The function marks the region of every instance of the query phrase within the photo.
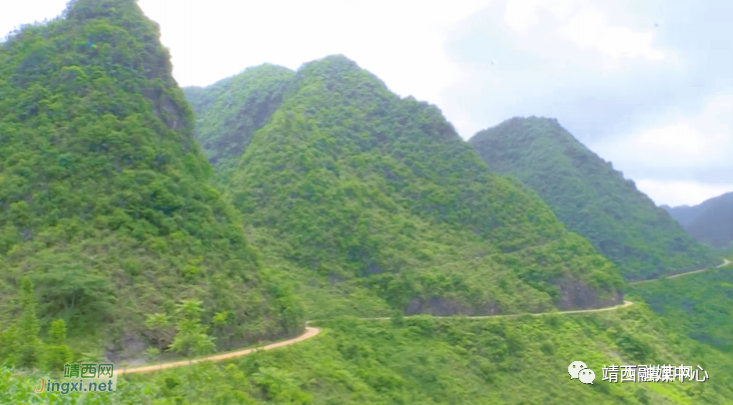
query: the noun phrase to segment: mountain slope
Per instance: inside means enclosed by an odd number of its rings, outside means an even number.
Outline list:
[[[733,243],[733,191],[714,198],[709,199],[698,205],[690,207],[686,206],[675,207],[671,208],[667,207],[665,209],[674,218],[694,237],[700,241],[717,248],[727,247]]]
[[[237,212],[207,183],[212,171],[193,136],[193,115],[172,76],[169,55],[159,42],[158,26],[146,18],[133,0],[79,0],[70,2],[62,17],[44,25],[27,26],[0,45],[0,134],[0,296],[0,325],[7,327],[18,314],[15,299],[17,282],[26,274],[35,282],[42,326],[54,318],[64,318],[69,326],[69,337],[79,339],[104,345],[115,358],[123,349],[138,352],[156,338],[143,326],[146,313],[170,313],[181,299],[202,299],[206,308],[205,323],[217,312],[226,319],[213,330],[221,347],[294,332],[299,320],[284,318],[286,293],[272,294],[262,276],[257,251],[247,243]]]
[[[277,350],[263,351],[226,363],[204,363],[121,379],[116,393],[107,397],[112,404],[167,404],[172,403],[260,404],[362,405],[381,404],[546,404],[550,405],[585,404],[673,405],[710,404],[728,405],[733,395],[733,365],[730,355],[676,333],[671,333],[655,315],[641,304],[620,310],[584,315],[553,315],[504,319],[469,320],[460,318],[434,318],[426,316],[378,321],[338,319],[318,324],[325,329],[317,338]],[[705,382],[603,382],[603,366],[633,364],[701,366],[709,375]],[[72,393],[44,400],[34,393],[39,380],[0,368],[0,395],[14,403],[36,403],[73,404],[82,394]],[[568,362],[581,359],[596,375],[592,386],[568,377]]]
[[[383,83],[343,56],[332,56],[303,65],[288,84],[280,106],[253,135],[238,166],[226,185],[229,195],[243,214],[267,261],[279,256],[283,261],[266,263],[299,280],[311,318],[341,313],[364,314],[396,308],[412,313],[425,312],[437,314],[536,311],[557,305],[564,308],[601,306],[619,301],[620,280],[613,265],[597,253],[585,239],[567,231],[535,194],[523,192],[513,181],[490,173],[477,154],[458,136],[436,108],[410,98],[402,99],[387,90]],[[211,112],[203,111],[198,119],[203,123]]]
[[[227,177],[249,143],[254,131],[264,125],[281,103],[285,87],[294,74],[291,70],[278,66],[266,64],[257,67],[249,68],[240,74],[220,81],[204,89],[200,87],[184,87],[184,92],[194,112],[198,117],[196,138],[201,144],[210,162],[214,166],[216,178],[221,182],[226,182]]]
[[[538,193],[552,208],[557,217],[565,223],[569,229],[587,237],[599,251],[615,262],[627,280],[639,280],[718,264],[709,249],[697,243],[662,209],[657,207],[649,198],[637,189],[632,181],[624,179],[623,175],[579,142],[553,119],[531,117],[510,119],[497,126],[477,133],[469,142],[479,153],[491,169],[498,173],[514,175]]]
[[[651,309],[660,314],[676,332],[684,334],[703,342],[714,345],[728,352],[733,354],[733,263],[721,268],[681,277],[631,285],[629,291],[642,297],[649,305]]]

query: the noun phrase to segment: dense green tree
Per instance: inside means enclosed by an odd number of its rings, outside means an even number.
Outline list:
[[[498,173],[513,175],[530,187],[551,206],[555,214],[569,229],[587,237],[599,251],[615,262],[627,280],[649,279],[664,274],[678,273],[717,264],[717,260],[708,248],[697,243],[662,209],[658,207],[629,180],[572,136],[553,119],[531,117],[510,119],[492,128],[479,132],[468,141],[479,153],[490,169]]]
[[[437,108],[409,97],[402,99],[389,91],[382,82],[343,56],[332,56],[303,65],[296,73],[268,65],[253,68],[209,87],[185,90],[197,112],[197,135],[211,159],[243,153],[238,162],[216,169],[227,174],[216,179],[244,215],[250,235],[264,252],[265,265],[295,281],[295,287],[313,318],[343,313],[360,314],[391,313],[391,309],[439,314],[537,311],[557,305],[564,308],[598,306],[617,301],[621,282],[613,265],[597,253],[585,239],[567,231],[539,198],[514,180],[492,174],[477,154],[459,137]],[[214,142],[226,133],[227,142]]]
[[[652,309],[664,319],[671,330],[733,353],[733,264],[726,267],[713,269],[703,272],[686,276],[634,284],[630,285],[629,292],[644,299]]]
[[[302,328],[302,320],[280,314],[282,298],[270,297],[257,252],[244,235],[240,216],[208,182],[213,172],[193,135],[194,120],[191,110],[173,77],[168,51],[160,44],[159,26],[146,18],[134,0],[71,0],[62,16],[47,23],[24,26],[0,44],[0,273],[0,330],[15,323],[13,285],[27,275],[37,286],[39,324],[48,325],[55,317],[67,320],[70,342],[89,350],[91,345],[127,359],[136,355],[120,345],[123,336],[150,345],[144,325],[145,314],[163,312],[178,299],[197,299],[203,301],[205,319],[225,310],[231,314],[231,328],[217,330],[224,345],[236,345],[296,332]]]
[[[197,116],[196,138],[201,144],[205,153],[215,169],[215,177],[219,183],[226,182],[236,164],[251,140],[253,133],[267,122],[272,114],[280,105],[288,84],[295,73],[286,68],[268,64],[245,69],[242,73],[220,81],[206,88],[196,87],[189,87],[182,89]]]

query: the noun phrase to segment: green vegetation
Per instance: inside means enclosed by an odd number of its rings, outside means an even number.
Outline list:
[[[178,305],[176,312],[178,317],[177,328],[177,333],[169,349],[170,350],[186,354],[200,355],[207,354],[215,350],[215,346],[214,339],[207,334],[207,328],[201,324],[200,316],[204,311],[201,301],[195,300],[187,300]]]
[[[682,277],[638,284],[629,286],[629,293],[640,296],[647,302],[651,309],[658,313],[666,322],[669,329],[676,332],[715,346],[733,355],[733,263],[728,266]]]
[[[491,169],[498,173],[513,175],[533,189],[550,205],[557,216],[569,229],[587,237],[599,251],[612,260],[626,279],[630,281],[654,278],[664,274],[679,273],[719,263],[710,250],[694,241],[662,208],[658,208],[648,197],[637,189],[633,181],[624,179],[623,175],[579,142],[553,119],[531,117],[510,119],[497,126],[477,133],[469,142],[479,153]]]
[[[324,322],[325,332],[317,338],[274,351],[261,352],[226,363],[197,365],[146,375],[134,375],[118,381],[119,391],[112,395],[89,394],[88,401],[97,398],[110,404],[254,404],[258,403],[281,404],[485,404],[489,403],[530,404],[725,404],[733,397],[733,363],[719,351],[680,335],[668,332],[653,313],[640,304],[614,312],[482,320],[421,316],[391,321],[362,321],[346,318]],[[707,382],[664,383],[610,383],[602,380],[603,365],[658,364],[700,365],[709,373]],[[581,359],[596,373],[594,385],[585,385],[568,377],[567,368],[569,363]],[[31,398],[31,384],[11,376],[19,389],[13,392],[19,402]],[[9,392],[0,382],[0,393]]]
[[[733,251],[733,206],[733,191],[714,198],[709,199],[698,205],[694,206],[668,207],[664,207],[667,212],[681,224],[692,236],[705,243],[715,248]]]
[[[170,312],[180,300],[197,299],[203,302],[202,322],[209,326],[215,314],[226,313],[226,324],[213,328],[221,348],[296,333],[302,328],[301,314],[286,290],[275,285],[261,268],[259,254],[246,240],[239,215],[208,182],[212,171],[193,136],[193,114],[171,75],[169,55],[159,42],[158,26],[146,18],[133,0],[72,0],[62,17],[45,24],[25,26],[0,45],[0,172],[0,302],[0,326],[3,342],[14,341],[19,351],[4,354],[0,361],[39,367],[38,337],[54,342],[52,320],[63,319],[68,330],[69,345],[78,352],[95,347],[120,360],[134,356],[147,345],[162,343],[143,326],[146,314]],[[60,349],[52,357],[56,363],[68,355]]]
[[[265,124],[275,110],[279,107],[287,85],[294,74],[291,70],[278,66],[267,64],[246,69],[242,73],[220,81],[206,88],[194,87],[184,88],[184,93],[198,119],[196,126],[196,138],[201,144],[210,162],[214,168],[214,177],[217,184],[225,183],[249,143],[254,132]]]
[[[519,188],[513,181],[492,174],[476,153],[458,136],[436,107],[392,94],[381,81],[342,56],[333,56],[305,64],[286,85],[283,69],[265,65],[210,87],[188,92],[194,104],[201,104],[197,137],[206,145],[224,149],[208,151],[209,156],[229,155],[227,145],[210,142],[213,122],[231,122],[227,128],[243,125],[236,144],[246,145],[244,155],[221,186],[244,215],[252,239],[263,251],[266,265],[293,279],[312,319],[340,314],[365,315],[364,307],[376,314],[395,309],[436,314],[541,311],[557,305],[564,308],[598,306],[617,301],[621,282],[613,265],[597,253],[587,241],[565,229],[538,197]],[[270,87],[286,90],[277,109],[267,118],[259,114],[273,108],[257,107],[250,96]],[[217,105],[229,105],[230,114],[223,115]],[[269,98],[259,95],[260,104]]]
[[[71,404],[477,404],[482,403],[721,404],[733,397],[733,361],[727,347],[695,341],[694,327],[711,341],[725,338],[728,327],[713,324],[723,307],[704,302],[704,321],[690,316],[680,325],[654,314],[641,301],[629,308],[593,314],[555,314],[474,320],[461,317],[402,316],[406,313],[459,314],[514,313],[609,306],[620,301],[624,283],[615,265],[582,236],[567,230],[535,192],[516,178],[491,173],[476,151],[461,140],[435,107],[390,93],[382,82],[340,55],[306,64],[296,72],[270,65],[253,68],[210,87],[185,90],[198,116],[195,141],[193,112],[172,77],[168,54],[160,44],[157,26],[145,18],[133,0],[72,0],[61,18],[42,25],[25,26],[0,46],[0,194],[0,402]],[[320,336],[276,351],[260,352],[226,363],[206,364],[120,378],[115,393],[36,394],[40,379],[55,376],[66,362],[110,358],[118,366],[168,352],[191,356],[295,334],[303,328],[304,310],[325,329]],[[603,364],[701,364],[710,373],[710,382],[615,384],[601,382]],[[585,385],[567,376],[567,364],[580,358],[598,373],[595,385]],[[690,259],[669,255],[687,267],[704,263],[707,252],[690,246]],[[722,287],[710,296],[727,299],[729,281],[714,279]],[[351,316],[395,315],[390,320],[359,320]],[[701,301],[702,286],[688,286]]]

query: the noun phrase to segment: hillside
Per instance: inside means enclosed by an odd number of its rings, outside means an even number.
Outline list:
[[[261,66],[249,68],[240,74],[220,81],[206,88],[196,87],[183,88],[185,95],[198,119],[196,136],[214,169],[217,183],[226,182],[229,175],[251,140],[254,131],[262,127],[281,103],[285,87],[295,73],[290,70],[279,66],[266,64]]]
[[[641,297],[647,302],[651,309],[658,313],[667,323],[672,330],[716,347],[733,354],[733,264],[720,268],[712,269],[698,274],[631,285],[628,292]]]
[[[147,314],[172,314],[176,304],[189,298],[203,301],[205,325],[217,314],[217,324],[211,330],[220,348],[295,333],[303,327],[285,289],[280,291],[263,275],[258,252],[246,240],[239,215],[208,182],[212,171],[193,136],[194,121],[192,113],[172,75],[168,51],[160,44],[158,26],[144,16],[134,0],[78,0],[70,2],[62,17],[45,24],[25,26],[0,46],[0,129],[0,331],[0,361],[12,361],[14,346],[26,343],[14,340],[21,312],[17,291],[22,278],[28,277],[35,286],[35,296],[41,336],[45,336],[51,320],[64,319],[73,348],[85,351],[100,347],[114,360],[136,355],[148,345],[170,343],[174,330],[171,326],[155,332],[144,326]]]
[[[733,245],[733,191],[714,198],[707,200],[700,204],[695,206],[665,207],[665,210],[683,226],[688,232],[691,235],[700,241],[716,248],[725,248]]]
[[[473,314],[542,310],[555,306],[563,308],[597,307],[618,302],[620,280],[613,265],[597,253],[585,239],[567,231],[542,201],[512,180],[492,174],[476,153],[457,134],[438,109],[410,98],[399,99],[379,80],[343,56],[332,56],[303,65],[285,86],[278,81],[285,76],[279,68],[267,66],[246,70],[239,76],[192,93],[192,103],[201,105],[197,137],[207,146],[203,123],[215,121],[208,114],[221,114],[216,106],[231,101],[231,116],[218,116],[221,122],[243,123],[237,144],[247,145],[241,160],[223,188],[244,215],[250,235],[263,250],[265,263],[292,278],[312,318],[342,314],[384,314],[398,308],[408,313]],[[280,105],[266,120],[258,115],[269,108],[259,106],[248,96],[268,86],[268,81],[285,90]],[[251,122],[265,123],[253,132]],[[216,156],[224,150],[210,150],[208,156]],[[225,85],[245,87],[224,90]]]
[[[553,119],[530,117],[510,119],[495,127],[478,132],[469,142],[493,171],[503,174],[511,174],[533,189],[550,205],[557,216],[569,229],[587,237],[598,250],[613,261],[628,281],[653,278],[663,274],[672,274],[718,264],[711,252],[688,235],[663,209],[658,207],[629,180],[605,161],[584,146]]]
[[[420,317],[379,321],[368,321],[345,318],[322,323],[324,331],[318,338],[274,351],[261,352],[227,363],[210,363],[119,379],[115,394],[97,394],[111,404],[261,404],[338,405],[407,404],[445,405],[452,404],[546,404],[550,405],[587,404],[671,405],[676,404],[729,404],[733,394],[733,370],[729,356],[718,350],[667,330],[653,313],[640,304],[615,312],[567,316],[555,315],[484,320]],[[702,366],[709,376],[706,381],[609,383],[603,380],[603,367],[612,365],[665,364]],[[31,391],[38,386],[38,380],[15,375],[0,367],[0,394],[14,403],[38,403],[71,404],[81,396],[77,393],[41,399]],[[585,385],[568,377],[568,362],[581,359],[596,375],[593,385]]]

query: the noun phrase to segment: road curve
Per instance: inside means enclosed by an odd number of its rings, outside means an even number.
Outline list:
[[[245,349],[233,352],[210,356],[198,359],[186,360],[120,370],[117,375],[152,372],[171,368],[187,366],[196,363],[208,361],[218,361],[245,356],[259,350],[269,350],[294,344],[314,337],[320,333],[321,329],[316,327],[306,326],[306,331],[301,335],[292,339],[271,344],[262,347],[256,348]],[[462,319],[477,319],[504,318],[526,316],[540,316],[552,314],[566,314],[589,313],[610,311],[631,306],[634,303],[630,301],[624,301],[624,303],[616,306],[603,308],[580,310],[533,313],[488,315],[482,316],[466,316]],[[669,278],[674,278],[678,277],[706,271],[711,269],[703,269],[670,276]],[[392,317],[381,317],[379,318],[361,318],[367,320],[388,320]],[[724,263],[716,267],[720,268],[731,263],[728,259],[724,259]],[[657,279],[633,282],[628,284],[636,284],[658,280]]]
[[[678,274],[666,277],[667,279],[671,279],[692,274],[704,272],[716,268],[721,268],[731,263],[728,259],[724,259],[724,261],[721,265],[711,268],[702,269]],[[628,283],[628,284],[633,285],[638,284],[655,281],[659,280],[659,277],[654,279],[637,281]]]
[[[258,348],[252,348],[196,359],[179,361],[149,366],[145,366],[127,369],[123,369],[117,372],[117,376],[136,373],[141,373],[152,372],[171,368],[182,367],[201,362],[210,361],[220,361],[233,358],[245,356],[259,350],[268,350],[294,344],[314,337],[320,333],[321,329],[316,327],[306,326],[306,331],[301,335],[292,339],[275,343]],[[483,319],[507,317],[518,317],[527,315],[534,316],[539,316],[553,314],[563,314],[588,313],[608,311],[614,310],[631,306],[634,303],[630,301],[624,301],[624,303],[616,306],[596,309],[535,313],[476,316],[467,316],[462,319]],[[384,317],[382,318],[360,318],[366,320],[388,320],[392,318]]]
[[[317,335],[321,332],[321,328],[306,326],[306,331],[301,335],[292,339],[271,344],[262,347],[246,349],[222,354],[209,356],[204,358],[165,363],[150,366],[146,366],[120,370],[116,373],[118,376],[127,374],[151,372],[171,368],[187,366],[191,364],[207,361],[220,361],[247,355],[259,350],[268,350],[290,345],[309,339]]]

